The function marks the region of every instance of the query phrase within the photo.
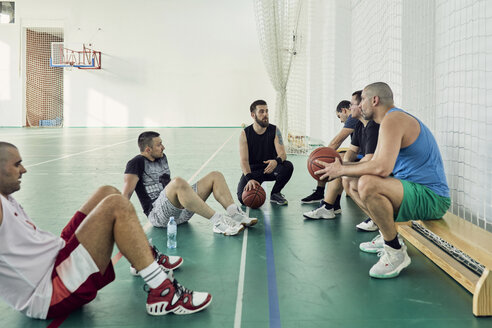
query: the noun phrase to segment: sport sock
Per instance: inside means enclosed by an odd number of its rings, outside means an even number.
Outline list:
[[[400,249],[401,247],[400,243],[398,239],[398,234],[393,240],[389,241],[384,240],[384,243],[394,249]]]
[[[340,203],[341,195],[338,195],[334,203],[334,207],[336,208],[340,208]]]
[[[222,216],[222,215],[216,212],[210,219],[211,222],[215,224]]]
[[[317,186],[316,191],[316,193],[324,194],[325,186]]]
[[[144,279],[145,283],[151,288],[154,289],[158,287],[167,279],[167,275],[164,271],[157,263],[158,262],[153,261],[149,266],[138,272],[140,276]]]
[[[227,213],[231,216],[232,216],[240,211],[238,211],[238,206],[234,203],[230,205],[226,208]]]
[[[329,209],[333,209],[334,207],[333,205],[328,203],[323,200],[322,201],[322,206],[323,204],[325,208],[329,210]]]

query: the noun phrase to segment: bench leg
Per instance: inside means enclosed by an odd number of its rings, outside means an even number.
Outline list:
[[[476,316],[492,316],[492,275],[487,267],[483,273],[475,287],[475,291],[473,294],[473,314]]]

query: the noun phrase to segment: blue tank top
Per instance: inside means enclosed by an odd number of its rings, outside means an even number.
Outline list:
[[[398,108],[392,108],[387,114],[396,111],[402,112],[413,117],[419,122],[420,128],[420,132],[418,137],[409,147],[401,148],[394,167],[393,173],[396,178],[420,184],[426,186],[440,196],[449,197],[449,190],[444,170],[443,162],[441,156],[437,143],[431,132],[420,120],[406,112]]]

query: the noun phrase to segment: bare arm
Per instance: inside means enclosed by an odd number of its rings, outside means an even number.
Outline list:
[[[278,159],[279,157],[282,161],[282,162],[286,160],[286,154],[282,136],[280,131],[277,127],[276,130],[276,135],[274,139],[274,144],[276,151]],[[264,170],[264,174],[269,174],[273,172],[277,166],[278,164],[276,158],[274,159],[270,159],[263,162],[268,165],[267,166]]]
[[[351,165],[341,165],[340,161],[336,161],[332,164],[328,164],[324,163],[325,169],[319,170],[322,179],[328,176],[332,177],[349,176],[359,177],[363,175],[375,175],[385,177],[390,175],[394,167],[402,142],[406,130],[399,115],[388,115],[381,124],[379,132],[379,140],[375,152],[370,160],[364,161]]]
[[[134,174],[125,174],[124,177],[124,184],[123,188],[122,195],[129,199],[130,199],[132,195],[139,180],[138,176]]]
[[[245,175],[252,172],[249,164],[249,154],[247,140],[244,130],[241,133],[239,140],[240,161],[240,165],[243,173]]]
[[[354,162],[356,160],[359,149],[359,147],[352,145],[350,145],[349,149],[348,149],[343,158],[343,162],[346,163]]]
[[[328,146],[329,147],[335,149],[335,150],[338,149],[343,142],[354,130],[355,129],[343,128],[342,128],[337,135],[333,138]]]
[[[277,126],[276,132],[276,136],[274,140],[275,150],[276,148],[277,156],[280,157],[284,162],[286,159],[286,153],[281,132]]]

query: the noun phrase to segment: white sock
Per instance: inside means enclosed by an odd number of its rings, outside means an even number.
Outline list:
[[[210,219],[210,220],[214,225],[222,216],[222,215],[216,212]]]
[[[153,261],[149,266],[138,272],[141,277],[143,278],[145,282],[150,288],[154,289],[161,285],[167,278],[167,274],[164,271],[157,263],[158,262]]]
[[[231,216],[239,212],[238,207],[234,202],[233,204],[229,205],[226,210],[229,215]]]

